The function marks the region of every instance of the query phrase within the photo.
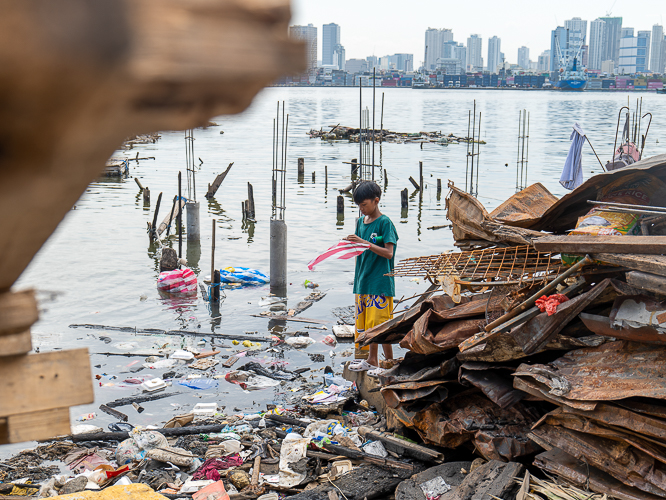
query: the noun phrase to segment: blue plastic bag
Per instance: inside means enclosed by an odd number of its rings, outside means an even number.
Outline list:
[[[199,379],[195,379],[181,380],[178,382],[179,384],[189,388],[201,390],[209,389],[218,387],[218,381],[213,379],[208,379],[203,378]]]
[[[269,282],[269,277],[258,270],[244,267],[229,267],[220,270],[220,279],[222,283],[228,283],[246,285],[262,285]]]

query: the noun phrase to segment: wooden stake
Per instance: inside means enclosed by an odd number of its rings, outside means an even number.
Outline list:
[[[327,190],[328,182],[328,174],[327,165],[325,165],[325,187]]]
[[[315,173],[313,170],[312,175],[312,183],[315,183]]]
[[[304,158],[298,158],[298,176],[303,176],[304,174]]]
[[[214,218],[212,221],[212,233],[211,256],[211,283],[213,282],[215,274],[215,248],[216,226],[216,221]],[[209,296],[209,300],[212,301],[213,299],[212,286],[211,288],[211,292]]]
[[[438,195],[441,194],[441,180],[439,177],[437,180],[437,193]]]
[[[344,197],[340,195],[337,198],[337,213],[340,214],[344,215]]]
[[[143,189],[143,201],[144,205],[150,205],[150,191],[148,187],[147,187]]]
[[[408,208],[408,190],[406,187],[405,189],[401,191],[401,208],[405,209]]]
[[[248,190],[247,213],[247,217],[254,220],[255,218],[255,206],[253,194],[253,188],[252,184],[248,182]]]
[[[423,195],[423,164],[420,160],[419,165],[419,198],[422,199]]]
[[[141,183],[137,177],[134,177],[134,179],[140,190],[143,191],[144,189],[144,188]]]
[[[355,158],[351,160],[351,177],[353,181],[357,176],[358,174],[358,165],[357,167],[358,160]]]

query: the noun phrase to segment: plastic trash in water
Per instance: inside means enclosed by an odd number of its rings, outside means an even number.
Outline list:
[[[96,418],[96,414],[95,412],[91,412],[91,413],[84,414],[79,416],[76,420],[79,421],[84,421],[91,420]]]
[[[383,445],[380,441],[370,441],[365,444],[361,449],[367,454],[379,457],[384,458],[388,457],[388,453]]]
[[[220,270],[220,279],[221,283],[248,285],[262,285],[269,282],[269,277],[260,271],[254,269],[243,267],[229,267]]]
[[[261,375],[257,375],[251,372],[238,370],[235,370],[227,373],[224,377],[226,381],[238,385],[245,390],[257,390],[272,387],[279,385],[281,381],[272,379]]]
[[[295,348],[304,348],[316,342],[309,337],[304,337],[298,336],[300,337],[290,337],[285,340],[285,343]]]
[[[279,486],[291,487],[300,483],[305,479],[306,474],[297,472],[291,469],[291,465],[305,458],[309,438],[302,438],[299,434],[292,432],[283,440],[282,446],[280,451],[279,472]]]
[[[178,350],[176,351],[170,355],[170,359],[181,360],[190,360],[194,359],[194,354],[191,352],[183,350]]]
[[[307,288],[313,289],[319,287],[319,285],[318,284],[306,279],[304,283],[304,286]]]
[[[339,375],[335,375],[334,373],[324,373],[324,382],[327,387],[333,385],[342,388],[348,388],[352,386],[352,382],[347,380],[343,377]]]
[[[162,379],[158,378],[152,378],[154,379],[144,381],[141,386],[144,392],[154,392],[165,389],[167,386],[166,382]]]
[[[199,379],[180,380],[177,382],[181,385],[190,388],[200,390],[204,390],[208,389],[217,388],[218,384],[217,380],[211,379],[197,378]]]

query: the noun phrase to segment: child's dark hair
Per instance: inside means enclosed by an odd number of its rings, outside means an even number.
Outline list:
[[[353,195],[354,203],[359,204],[368,199],[374,200],[376,198],[381,198],[382,193],[381,189],[377,183],[373,181],[362,181],[357,185]]]

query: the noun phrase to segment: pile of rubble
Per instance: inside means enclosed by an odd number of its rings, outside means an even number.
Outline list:
[[[408,259],[396,265],[395,276],[422,276],[434,284],[416,305],[391,320],[362,334],[359,343],[398,343],[409,351],[401,362],[380,376],[379,389],[385,402],[388,429],[414,429],[425,443],[458,450],[467,449],[489,461],[517,461],[576,486],[620,499],[666,498],[666,255],[666,208],[666,154],[636,163],[630,167],[595,176],[559,201],[540,185],[529,186],[489,214],[476,199],[452,186],[447,203],[456,243],[468,251]],[[432,297],[432,291],[441,288],[446,293]]]
[[[439,131],[411,133],[404,133],[396,132],[380,129],[364,129],[361,133],[359,128],[340,126],[332,126],[329,131],[312,129],[307,133],[312,138],[318,138],[329,141],[340,141],[359,142],[359,137],[362,137],[364,141],[370,141],[374,136],[374,140],[378,142],[403,143],[432,143],[443,145],[462,143],[469,143],[473,141],[476,143],[485,144],[485,141],[466,137],[459,137],[452,134],[446,134]]]

